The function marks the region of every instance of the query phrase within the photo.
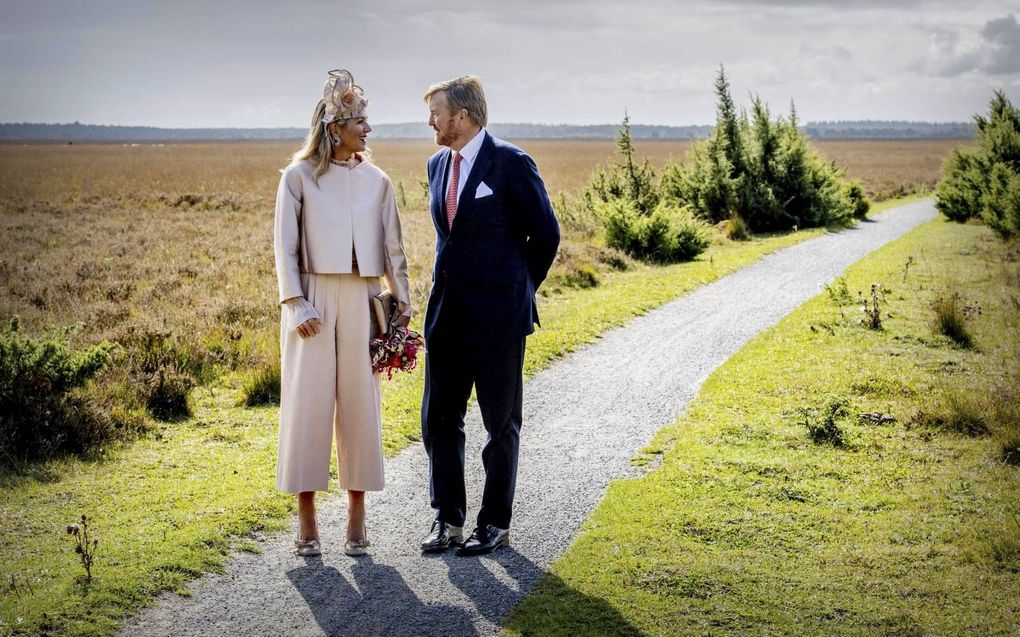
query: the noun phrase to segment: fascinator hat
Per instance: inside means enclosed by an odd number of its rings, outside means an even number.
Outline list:
[[[363,117],[368,103],[364,96],[362,88],[354,83],[352,74],[344,69],[335,69],[328,72],[328,77],[323,88],[323,100],[325,104],[325,112],[322,120],[323,124],[328,124],[334,121],[342,121],[359,117]]]

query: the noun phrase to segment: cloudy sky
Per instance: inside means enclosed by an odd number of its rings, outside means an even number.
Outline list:
[[[466,73],[480,75],[487,91],[491,122],[616,123],[627,109],[635,123],[684,125],[714,121],[713,76],[723,63],[740,103],[753,91],[782,111],[793,98],[803,120],[872,119],[962,121],[985,109],[993,87],[1003,89],[1015,103],[1020,102],[1020,5],[996,1],[791,0],[692,2],[661,0],[479,0],[463,1],[361,0],[357,2],[250,0],[152,2],[147,0],[0,0],[0,121],[69,122],[186,127],[306,126],[328,68],[349,68],[370,99],[370,118],[377,123],[423,120],[427,115],[420,96],[431,82]]]

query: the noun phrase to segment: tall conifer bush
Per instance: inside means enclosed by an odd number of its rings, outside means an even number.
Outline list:
[[[689,207],[698,217],[713,223],[736,217],[742,218],[753,231],[768,231],[842,223],[853,217],[863,217],[869,207],[859,186],[846,181],[838,168],[824,161],[811,147],[799,127],[795,107],[791,104],[790,119],[772,118],[767,104],[757,97],[752,98],[750,119],[744,111],[738,114],[724,70],[721,66],[715,82],[717,102],[717,119],[715,131],[709,139],[694,146],[688,165],[669,164],[664,170],[661,186],[662,198]]]
[[[606,168],[598,167],[583,195],[586,206],[595,213],[603,228],[607,245],[622,250],[634,258],[655,263],[669,263],[694,259],[709,246],[707,231],[688,209],[675,203],[662,200],[654,171],[648,159],[638,163],[628,117],[626,113],[616,139],[620,160]]]
[[[975,150],[956,150],[943,167],[943,175],[936,189],[936,208],[951,220],[962,222],[978,217],[1003,239],[1011,239],[1020,236],[1020,110],[1014,107],[1002,91],[995,91],[990,103],[988,116],[975,115],[978,143]]]

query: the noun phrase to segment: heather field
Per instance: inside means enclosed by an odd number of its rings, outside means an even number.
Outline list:
[[[30,330],[83,321],[86,327],[76,338],[85,342],[120,338],[129,326],[201,328],[210,347],[232,361],[264,357],[266,341],[232,329],[232,325],[263,329],[273,320],[272,208],[278,174],[294,147],[294,143],[236,143],[232,144],[22,146],[0,145],[0,276],[3,282],[0,316],[21,315]],[[821,141],[815,147],[861,182],[869,196],[880,199],[930,190],[951,150],[967,141]],[[433,243],[431,223],[425,210],[423,165],[435,146],[429,140],[374,142],[374,161],[390,174],[398,188],[416,300],[423,305]],[[606,140],[578,141],[523,140],[519,143],[536,158],[554,200],[573,196],[584,186],[596,164],[613,160],[614,143]],[[638,151],[658,167],[670,158],[682,159],[691,143],[680,141],[638,141]],[[584,238],[570,236],[568,228],[565,258],[587,249],[573,245]],[[557,272],[569,278],[569,262]],[[599,253],[587,256],[601,266]]]
[[[113,417],[111,426],[131,431],[151,429],[153,383],[164,383],[163,369],[185,384],[205,385],[224,374],[273,376],[278,354],[278,316],[272,248],[273,203],[280,169],[287,163],[296,143],[0,145],[0,322],[19,316],[24,334],[35,335],[74,325],[69,341],[77,348],[108,340],[119,345],[112,365],[90,389],[94,403]],[[563,301],[562,292],[595,287],[622,272],[650,268],[603,244],[590,220],[577,223],[575,201],[597,165],[618,160],[613,140],[522,140],[519,144],[535,156],[555,205],[562,214],[564,235],[556,263],[542,291],[544,311]],[[929,192],[950,150],[969,141],[828,141],[815,144],[822,154],[843,167],[875,199]],[[434,243],[432,225],[427,213],[423,165],[436,146],[429,140],[380,140],[373,144],[374,161],[393,177],[401,210],[415,306],[425,308]],[[691,142],[638,140],[636,151],[658,169],[671,159],[683,161]],[[713,246],[703,257],[712,265],[726,254],[756,251],[713,232]]]

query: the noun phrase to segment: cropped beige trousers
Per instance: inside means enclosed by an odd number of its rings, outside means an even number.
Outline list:
[[[322,328],[319,334],[304,339],[283,320],[281,331],[281,391],[277,478],[277,488],[282,492],[326,491],[328,486],[332,437],[335,431],[340,489],[376,492],[384,487],[379,377],[372,374],[369,352],[370,323],[369,298],[382,290],[378,277],[362,278],[356,271],[352,274],[300,274],[305,298],[314,305],[321,318]]]

